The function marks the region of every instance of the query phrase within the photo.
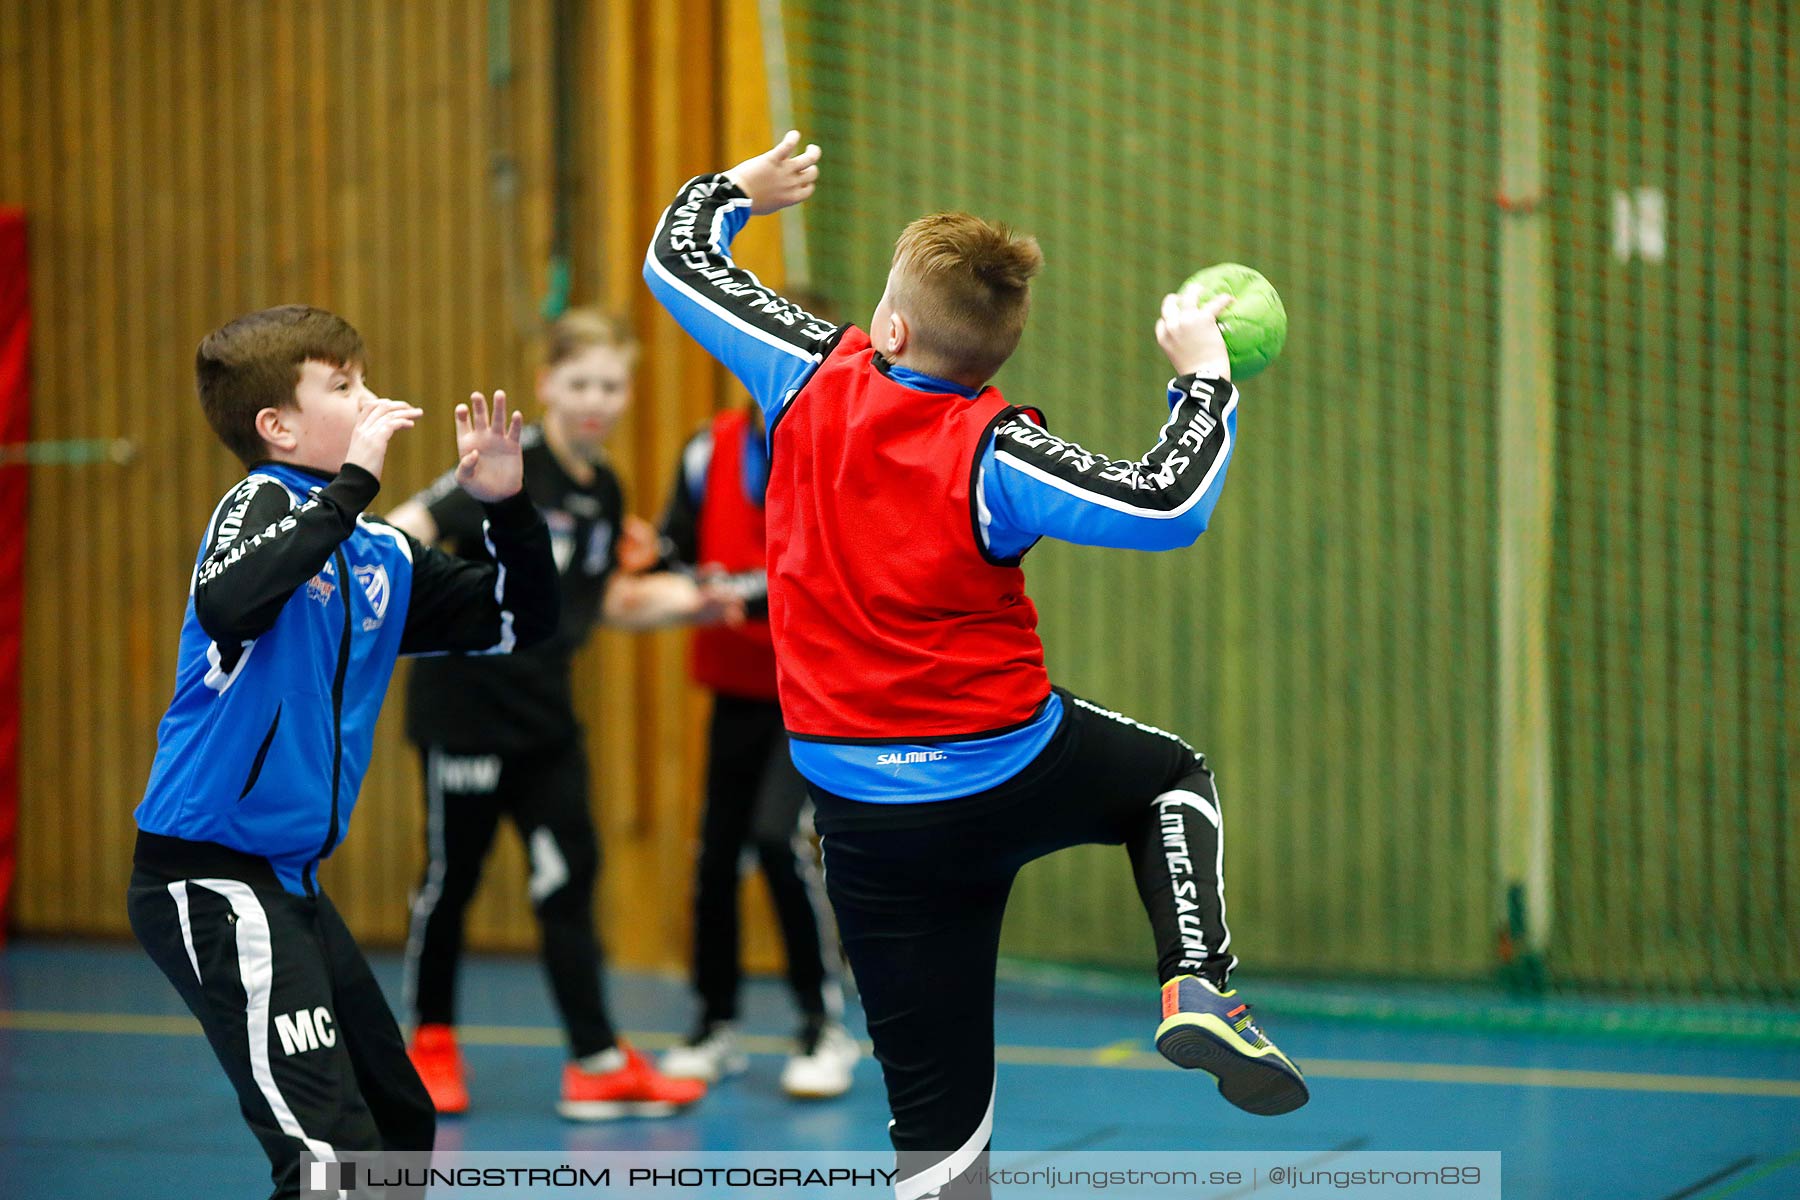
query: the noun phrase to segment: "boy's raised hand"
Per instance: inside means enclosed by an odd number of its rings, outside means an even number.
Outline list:
[[[797,131],[789,130],[774,147],[731,168],[726,174],[751,198],[753,215],[768,214],[804,201],[814,192],[819,172],[820,146],[808,144],[803,152],[795,154],[801,137]]]
[[[344,463],[361,466],[379,481],[383,469],[387,447],[392,435],[402,429],[411,428],[418,417],[423,415],[422,410],[406,403],[389,399],[377,399],[367,403],[360,411],[345,453]]]
[[[1230,295],[1215,296],[1203,305],[1175,294],[1164,296],[1161,314],[1156,325],[1157,340],[1179,375],[1194,375],[1208,379],[1230,379],[1230,359],[1218,321],[1219,316],[1234,300]]]
[[[456,470],[457,482],[473,499],[491,504],[508,498],[521,491],[523,480],[522,440],[523,414],[515,411],[508,417],[505,392],[495,391],[491,414],[487,401],[481,393],[472,393],[469,404],[456,406],[455,415],[459,461]]]

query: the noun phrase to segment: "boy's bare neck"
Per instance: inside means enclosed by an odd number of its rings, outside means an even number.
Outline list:
[[[544,420],[542,424],[545,441],[562,470],[579,485],[586,487],[594,481],[596,470],[593,461],[575,449],[566,437],[558,420],[552,417]]]

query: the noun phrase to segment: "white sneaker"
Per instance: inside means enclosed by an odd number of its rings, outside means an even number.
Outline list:
[[[733,1028],[729,1022],[715,1022],[701,1027],[685,1044],[665,1052],[660,1063],[661,1074],[676,1079],[696,1079],[710,1083],[747,1071],[748,1057],[738,1046]]]
[[[786,1062],[781,1079],[782,1088],[788,1095],[798,1098],[824,1099],[842,1095],[849,1089],[855,1064],[861,1056],[861,1047],[842,1025],[835,1022],[821,1022],[815,1025],[810,1023],[801,1035],[799,1051]]]

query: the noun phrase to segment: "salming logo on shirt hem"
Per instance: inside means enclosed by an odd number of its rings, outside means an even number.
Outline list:
[[[911,765],[944,761],[949,757],[946,752],[939,750],[895,752],[878,754],[875,761],[877,766],[899,768]]]

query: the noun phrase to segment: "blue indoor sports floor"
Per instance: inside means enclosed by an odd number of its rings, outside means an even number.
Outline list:
[[[1226,1106],[1203,1076],[1178,1071],[1150,1052],[1156,998],[1003,981],[998,1002],[1001,1052],[996,1150],[1500,1150],[1505,1197],[1628,1200],[1770,1200],[1800,1197],[1800,1044],[1771,1042],[1439,1031],[1349,1020],[1287,1017],[1267,1002],[1258,1007],[1271,1034],[1307,1069],[1315,1098],[1305,1110],[1277,1120],[1251,1117]],[[266,1162],[237,1115],[233,1094],[174,992],[135,947],[114,944],[25,942],[0,953],[0,1196],[7,1200],[266,1196]],[[865,1058],[850,1096],[834,1102],[790,1103],[776,1085],[791,1023],[782,988],[769,981],[751,985],[744,1022],[754,1054],[751,1072],[720,1087],[692,1112],[671,1120],[577,1127],[552,1113],[561,1054],[539,969],[530,959],[474,958],[466,967],[463,1017],[474,1107],[466,1118],[444,1121],[438,1144],[469,1150],[702,1149],[866,1149],[885,1145],[886,1112],[876,1066]],[[620,1024],[648,1049],[666,1047],[685,1024],[690,1007],[679,979],[619,973],[609,991]],[[390,999],[397,994],[397,958],[373,955]]]

